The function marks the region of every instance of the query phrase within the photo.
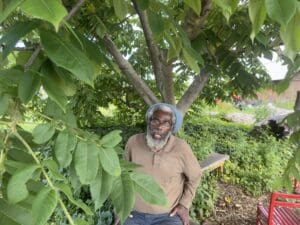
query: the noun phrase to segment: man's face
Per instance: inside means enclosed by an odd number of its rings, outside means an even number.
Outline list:
[[[153,139],[158,140],[162,140],[166,138],[170,132],[172,128],[172,117],[171,113],[159,110],[154,112],[149,124],[150,131],[150,135],[151,135]]]

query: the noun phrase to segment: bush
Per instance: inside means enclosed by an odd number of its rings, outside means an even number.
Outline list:
[[[180,136],[185,139],[192,147],[198,159],[202,160],[211,152],[216,152],[230,155],[230,162],[225,164],[225,169],[224,180],[242,186],[246,192],[255,195],[259,195],[264,192],[272,190],[274,178],[281,175],[286,165],[288,160],[293,155],[293,146],[288,142],[283,140],[279,140],[267,133],[262,132],[259,136],[255,135],[251,132],[251,127],[222,121],[216,118],[210,119],[205,117],[201,118],[190,118],[186,123],[183,131]]]
[[[203,221],[210,216],[214,208],[214,205],[218,195],[216,177],[208,175],[203,175],[201,181],[200,185],[198,188],[191,208],[190,209],[190,215],[193,220],[198,221]]]

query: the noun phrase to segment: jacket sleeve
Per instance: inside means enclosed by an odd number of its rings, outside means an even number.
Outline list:
[[[183,162],[183,172],[186,179],[184,184],[183,193],[180,200],[179,199],[179,203],[188,209],[191,205],[194,197],[201,178],[201,170],[200,165],[197,159],[193,153],[190,147],[186,142],[184,147]]]

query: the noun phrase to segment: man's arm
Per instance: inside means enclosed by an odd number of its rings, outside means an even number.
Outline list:
[[[199,184],[201,176],[201,171],[200,166],[189,145],[187,143],[185,147],[184,145],[184,153],[183,162],[184,160],[183,166],[184,164],[183,172],[186,179],[185,183],[184,184],[183,193],[180,200],[179,201],[178,205],[174,208],[170,214],[170,216],[175,216],[177,213],[181,219],[183,223],[183,225],[189,225],[189,207],[191,206],[193,198],[194,198],[196,190]]]
[[[183,193],[179,202],[181,205],[188,209],[191,205],[201,178],[201,170],[200,165],[197,159],[193,153],[189,145],[187,145],[185,150],[184,153],[184,164],[183,172],[186,179],[184,184]]]
[[[176,215],[178,215],[181,219],[183,223],[183,225],[189,225],[189,209],[188,209],[183,206],[179,204],[172,210],[172,212],[170,214],[171,218],[172,217]]]

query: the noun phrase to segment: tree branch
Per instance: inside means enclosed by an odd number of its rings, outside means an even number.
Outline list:
[[[161,62],[162,58],[159,49],[154,40],[152,31],[151,30],[146,12],[145,11],[141,11],[136,1],[137,0],[132,0],[132,2],[137,13],[139,17],[142,27],[148,50],[150,57],[157,86],[162,95],[163,99],[166,100],[165,97],[166,96],[164,75],[163,73],[162,64]]]
[[[209,78],[209,77],[208,73],[204,72],[204,70],[202,70],[200,75],[196,76],[194,80],[188,88],[177,104],[177,108],[184,114],[185,114],[193,103],[197,98],[200,93],[207,82]]]
[[[41,45],[39,44],[36,48],[32,54],[29,59],[24,66],[24,70],[27,71],[33,63],[36,58],[38,55],[41,49]]]
[[[162,71],[163,69],[164,79],[164,101],[167,103],[174,105],[176,104],[175,101],[174,91],[173,72],[173,60],[167,60],[167,50],[163,50],[162,54],[163,58]]]
[[[112,55],[120,69],[133,85],[140,96],[148,105],[151,105],[155,103],[158,103],[159,101],[151,90],[138,75],[130,63],[126,60],[110,38],[107,34],[106,34],[103,39],[106,47],[109,53]]]
[[[40,161],[37,157],[35,153],[29,145],[25,140],[16,130],[16,128],[14,128],[14,133],[13,133],[18,140],[23,144],[28,151],[28,153],[32,156],[34,160],[40,168],[49,185],[51,189],[57,193],[59,197],[58,196],[58,201],[62,208],[68,220],[71,225],[75,225],[75,223],[67,208],[62,200],[59,195],[60,195],[54,184],[50,178],[42,165]]]
[[[67,21],[76,14],[76,13],[83,4],[85,1],[86,0],[79,0],[76,5],[72,8],[68,14],[64,19],[64,21]],[[61,25],[61,23],[59,26],[60,29]]]
[[[68,21],[71,17],[73,17],[85,1],[86,0],[79,0],[76,5],[72,8],[68,14],[64,19],[59,25],[59,28],[61,28],[64,22]],[[41,44],[39,44],[36,48],[31,56],[25,65],[24,68],[25,71],[28,70],[35,60],[39,53],[41,49]]]
[[[185,20],[183,27],[183,28],[186,32],[190,40],[193,40],[200,34],[202,26],[203,26],[209,13],[211,9],[211,4],[212,6],[211,0],[198,0],[196,1],[201,1],[201,7],[202,5],[200,16],[198,16],[191,8],[186,15]]]

